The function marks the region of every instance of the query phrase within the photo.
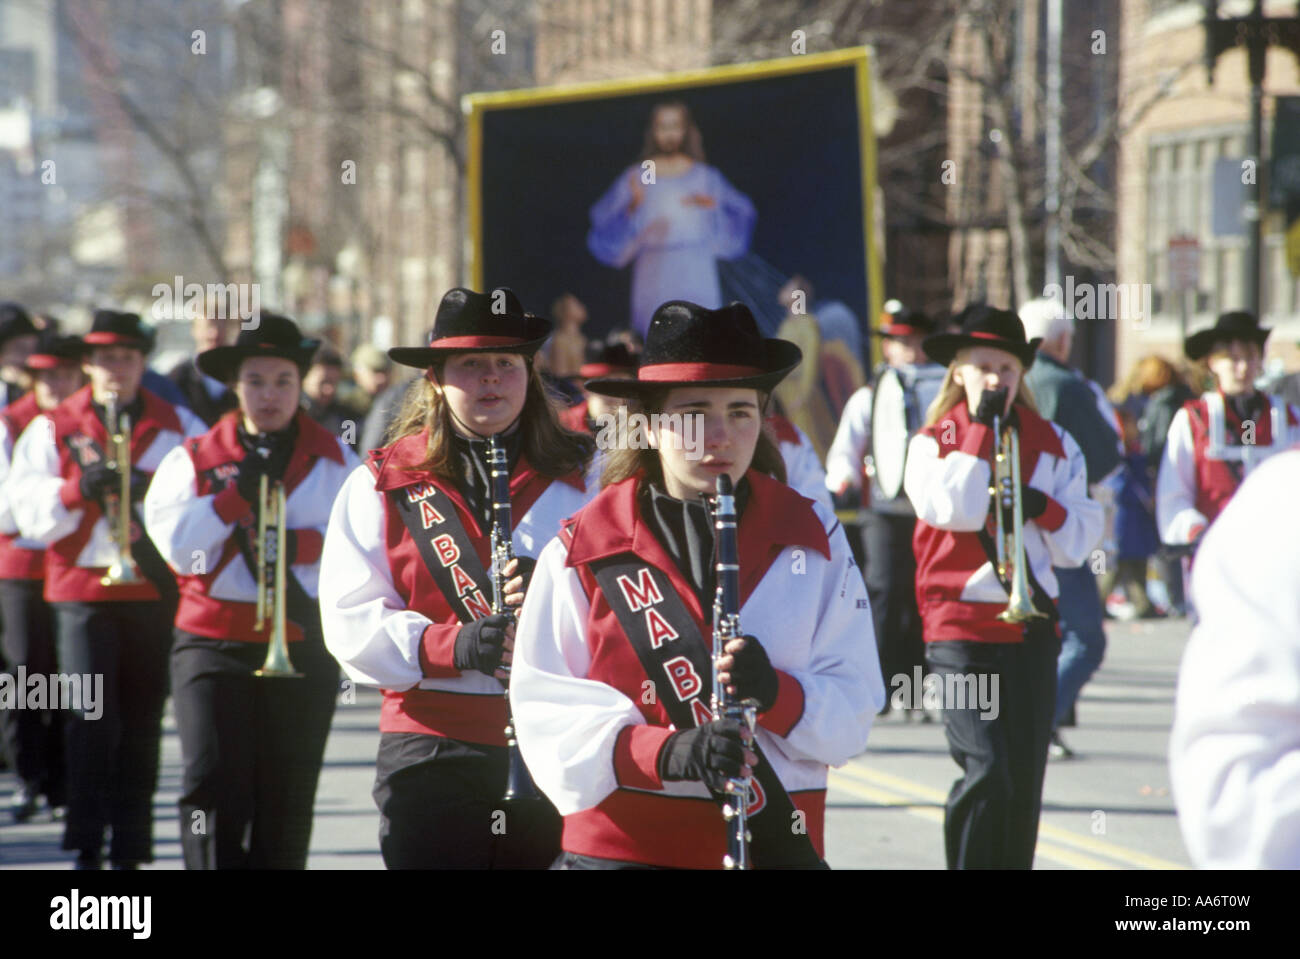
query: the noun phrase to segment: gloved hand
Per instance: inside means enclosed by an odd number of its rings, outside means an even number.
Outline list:
[[[984,390],[982,394],[975,413],[975,420],[991,428],[994,423],[994,417],[1003,417],[1008,390],[1005,386],[994,390]]]
[[[522,577],[523,582],[521,591],[526,593],[537,564],[536,558],[519,555],[515,557],[516,566],[510,578]]]
[[[83,467],[79,484],[79,489],[82,497],[87,501],[95,501],[99,499],[119,482],[116,470],[110,468],[105,461],[101,460]]]
[[[132,468],[130,486],[130,495],[132,502],[138,502],[142,501],[149,487],[151,480],[151,474],[148,474],[136,468]]]
[[[736,688],[734,696],[739,699],[754,699],[758,704],[759,712],[765,712],[773,706],[778,695],[779,682],[776,670],[772,666],[765,650],[759,641],[753,635],[745,635],[743,647],[736,653],[725,653],[719,664],[725,664],[730,659],[730,668],[723,668],[725,686]]]
[[[739,778],[748,758],[758,758],[748,750],[746,740],[750,735],[738,720],[716,720],[703,726],[674,733],[664,743],[659,755],[658,766],[660,778],[665,781],[701,781],[714,792],[722,792],[728,779]]]
[[[259,508],[260,486],[260,478],[264,475],[270,476],[269,461],[257,455],[250,455],[238,462],[238,473],[236,479],[236,488],[243,499],[254,506],[255,511]]]
[[[1024,519],[1028,520],[1035,519],[1041,516],[1047,508],[1048,502],[1047,496],[1039,490],[1028,485],[1022,483],[1021,490],[1021,499]]]
[[[477,670],[491,677],[500,665],[503,653],[503,646],[507,639],[507,627],[514,623],[513,615],[500,613],[491,615],[461,626],[456,638],[453,655],[453,665],[461,671]]]

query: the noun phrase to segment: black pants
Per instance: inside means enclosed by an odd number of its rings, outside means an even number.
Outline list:
[[[947,866],[951,869],[1000,868],[1030,869],[1033,861],[1041,809],[1042,789],[1055,707],[1056,667],[1060,644],[1054,627],[1036,624],[1022,644],[996,644],[957,640],[929,642],[925,653],[931,672],[942,677],[961,674],[988,674],[988,689],[996,689],[996,717],[985,718],[979,708],[943,708],[943,723],[951,754],[965,774],[953,784],[947,802],[944,828]]]
[[[388,869],[547,869],[560,853],[562,818],[547,799],[503,802],[508,767],[507,748],[474,744],[418,733],[383,733],[380,744],[374,797],[381,813],[380,847]]]
[[[254,677],[266,657],[267,644],[210,639],[177,629],[170,661],[176,719],[185,767],[179,804],[182,849],[187,869],[302,869],[306,864],[318,778],[339,688],[339,667],[325,649],[319,632],[289,645],[290,659],[302,678]]]
[[[111,828],[110,858],[114,862],[152,862],[152,799],[157,783],[162,716],[167,694],[167,656],[176,606],[162,602],[54,603],[60,670],[102,677],[102,712],[97,718],[84,709],[67,711],[66,736],[68,810],[62,847],[100,856],[106,829]]]
[[[869,513],[861,530],[864,552],[864,577],[869,596],[882,673],[887,691],[891,688],[890,679],[901,674],[911,678],[914,668],[923,664],[925,657],[922,630],[915,589],[916,563],[912,543],[916,520],[910,515]]]
[[[58,710],[50,709],[0,709],[0,731],[5,752],[24,787],[33,794],[45,793],[51,806],[59,806],[65,803],[63,740],[63,716]],[[57,671],[53,613],[43,598],[43,580],[16,580],[0,580],[0,619],[3,623],[3,658],[6,672],[16,676],[18,667],[25,667],[27,677],[39,674],[49,676]]]

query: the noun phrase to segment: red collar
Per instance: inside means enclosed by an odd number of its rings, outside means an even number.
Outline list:
[[[418,468],[427,456],[428,434],[427,428],[417,433],[401,437],[389,446],[371,450],[368,456],[368,464],[375,476],[375,489],[382,492],[431,481],[446,489],[454,484],[446,483],[426,469]],[[513,499],[517,491],[539,474],[521,452],[510,480],[510,491]],[[577,470],[556,478],[581,492],[586,490],[585,478]]]
[[[195,443],[194,463],[197,470],[203,471],[244,459],[244,450],[238,436],[240,412],[236,409],[223,415],[200,442]],[[295,415],[298,432],[290,462],[302,459],[313,460],[323,458],[342,464],[344,460],[338,443],[332,435],[308,416],[305,411],[299,410]],[[285,473],[294,472],[291,464]]]
[[[178,415],[172,405],[143,387],[138,390],[144,407],[139,422],[132,424],[132,437],[152,436],[160,430],[169,430],[180,434],[184,432]],[[108,443],[108,436],[103,424],[92,409],[92,387],[87,385],[76,392],[55,409],[65,414],[72,428],[79,428],[102,445]]]
[[[42,412],[37,405],[34,391],[30,391],[0,411],[0,416],[10,425],[20,431],[38,415]],[[11,442],[16,442],[17,437],[16,433],[10,437]]]
[[[771,427],[778,441],[800,445],[801,440],[796,428],[787,418],[778,414],[772,414],[767,417],[767,422]]]
[[[1060,438],[1049,421],[1022,405],[1017,405],[1016,410],[1022,455],[1022,475],[1030,475],[1024,471],[1030,464],[1023,462],[1028,451],[1043,452],[1061,459],[1065,457],[1064,448]],[[968,406],[963,399],[931,428],[938,427],[938,437],[943,454],[959,447],[972,422]],[[946,437],[942,426],[943,419],[951,419],[956,425],[955,436]],[[951,442],[944,441],[950,438]]]

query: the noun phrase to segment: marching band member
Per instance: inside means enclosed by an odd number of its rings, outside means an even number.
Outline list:
[[[1101,534],[1101,507],[1088,498],[1083,454],[1068,433],[1039,416],[1020,378],[1034,358],[1038,340],[1026,341],[1021,321],[1011,312],[983,306],[967,311],[960,333],[935,334],[923,340],[925,352],[948,369],[923,429],[910,441],[904,483],[919,518],[913,543],[917,560],[917,593],[930,669],[951,689],[962,688],[955,679],[987,677],[995,708],[985,710],[973,703],[944,702],[943,720],[950,751],[965,773],[950,792],[944,820],[948,868],[1030,868],[1033,860],[1054,706],[1059,635],[1054,602],[1058,592],[1052,566],[1078,566]],[[995,417],[1019,433],[1024,568],[1035,608],[1044,616],[1019,624],[998,620],[1011,591],[995,570],[991,491]]]
[[[864,577],[871,602],[883,676],[910,676],[924,662],[924,645],[915,587],[916,563],[912,548],[917,516],[901,485],[908,439],[922,427],[927,408],[937,395],[945,374],[944,367],[929,360],[920,345],[935,326],[926,313],[900,307],[877,329],[885,364],[875,370],[874,385],[859,389],[848,399],[828,455],[825,485],[842,504],[851,495],[867,509],[861,531]],[[872,435],[874,417],[891,428],[883,436]],[[884,390],[877,411],[877,394]],[[892,705],[887,701],[883,710],[888,713]],[[903,706],[905,717],[913,711]],[[930,718],[920,710],[922,721]]]
[[[631,400],[640,410],[669,417],[652,421],[649,450],[621,447],[610,456],[601,493],[543,550],[520,620],[510,695],[521,747],[537,782],[565,816],[561,868],[720,867],[726,847],[724,824],[713,798],[727,777],[755,774],[750,824],[756,865],[816,865],[822,860],[826,769],[859,753],[885,694],[874,655],[868,602],[845,537],[831,513],[785,486],[781,456],[761,425],[771,390],[801,359],[793,343],[761,337],[751,313],[738,303],[713,311],[681,300],[656,309],[636,380],[593,380],[590,390]],[[724,470],[737,484],[740,622],[758,634],[731,641],[718,663],[723,683],[760,704],[756,736],[733,720],[713,721],[709,701],[714,570],[712,524],[705,502]],[[684,417],[701,416],[705,441],[701,459],[682,438]]]
[[[324,649],[317,596],[321,550],[332,503],[357,460],[347,445],[315,423],[300,406],[301,380],[319,343],[303,337],[291,319],[262,310],[257,327],[241,331],[233,345],[212,347],[197,356],[198,372],[232,388],[239,408],[220,417],[210,431],[173,449],[161,462],[143,504],[147,531],[181,583],[171,661],[171,684],[184,764],[179,810],[182,851],[187,869],[303,868],[306,862],[317,782],[338,689],[338,666]],[[292,667],[302,677],[274,678],[253,675],[264,663],[276,619],[270,608],[260,629],[255,618],[260,581],[271,577],[273,549],[285,548],[284,635]],[[259,542],[259,517],[276,504],[263,502],[262,478],[272,499],[277,482],[284,487],[286,544]],[[268,608],[274,605],[273,585],[265,595]]]
[[[3,622],[3,659],[10,674],[23,666],[29,676],[56,672],[54,628],[51,609],[42,596],[45,565],[45,545],[20,537],[4,480],[8,476],[14,442],[35,416],[51,410],[83,385],[80,363],[84,345],[78,337],[53,337],[27,358],[25,366],[33,381],[32,391],[0,411],[0,618]],[[34,814],[43,793],[51,809],[64,806],[63,719],[54,709],[0,710],[0,731],[5,749],[19,777],[19,787],[9,804],[15,822],[24,822]]]
[[[1250,476],[1206,534],[1195,565],[1192,583],[1200,618],[1186,646],[1179,672],[1174,720],[1169,743],[1171,783],[1180,827],[1192,862],[1202,869],[1300,869],[1300,694],[1300,559],[1294,546],[1300,534],[1300,511],[1293,505],[1300,482],[1300,450],[1274,456]]]
[[[91,382],[53,410],[34,418],[16,444],[8,494],[22,536],[47,545],[45,597],[54,607],[60,671],[103,678],[102,703],[69,711],[66,724],[68,811],[62,848],[79,851],[77,868],[100,868],[105,828],[111,827],[110,859],[116,868],[133,868],[152,859],[152,797],[157,781],[162,714],[167,692],[167,659],[176,600],[175,580],[150,540],[141,533],[135,509],[161,459],[187,437],[203,432],[203,424],[186,410],[172,406],[141,386],[149,333],[135,314],[98,310],[84,341],[89,349],[83,367]],[[120,480],[112,440],[123,417],[129,417],[130,502],[119,503]],[[124,567],[138,566],[138,582],[116,582],[105,573],[121,559]],[[118,410],[119,423],[107,424],[109,406]]]
[[[533,560],[568,517],[588,499],[582,475],[591,457],[592,440],[561,429],[532,358],[551,330],[549,322],[525,312],[512,292],[502,288],[484,294],[457,288],[443,296],[426,348],[395,348],[388,353],[396,362],[424,370],[424,382],[410,394],[389,446],[371,452],[365,467],[352,472],[334,505],[322,559],[322,615],[327,645],[353,680],[384,689],[375,795],[381,813],[380,846],[388,868],[472,867],[545,867],[558,853],[559,817],[545,800],[502,803],[507,777],[505,673],[514,646],[512,618],[492,611],[488,548],[493,511],[486,440],[496,434],[508,457],[515,560],[505,568],[507,605],[521,604]]]
[[[587,345],[587,361],[579,367],[579,380],[584,383],[589,379],[601,377],[633,378],[637,367],[637,359],[624,343],[609,341],[603,342],[595,341]],[[560,412],[560,422],[568,429],[595,435],[605,421],[603,417],[615,414],[620,404],[598,394],[592,394],[584,388],[582,401]]]
[[[30,390],[31,375],[25,364],[28,357],[39,346],[39,331],[24,308],[16,302],[0,302],[0,407],[12,405]]]
[[[788,485],[804,496],[821,504],[829,510],[833,510],[832,500],[826,486],[826,475],[812,442],[805,432],[784,416],[772,412],[766,418],[766,428],[770,430],[782,457]]]
[[[1259,392],[1254,384],[1260,373],[1264,345],[1271,330],[1260,327],[1254,315],[1239,310],[1221,315],[1214,326],[1188,336],[1183,349],[1189,360],[1204,361],[1216,380],[1216,389],[1182,406],[1170,425],[1156,486],[1157,521],[1163,542],[1171,545],[1196,544],[1248,474],[1267,458],[1300,440],[1300,416],[1285,400]]]

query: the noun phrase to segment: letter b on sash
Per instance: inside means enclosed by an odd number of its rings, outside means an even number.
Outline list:
[[[679,656],[664,662],[664,668],[668,674],[670,681],[679,700],[685,702],[698,694],[702,688],[702,682],[693,665],[685,656]]]

